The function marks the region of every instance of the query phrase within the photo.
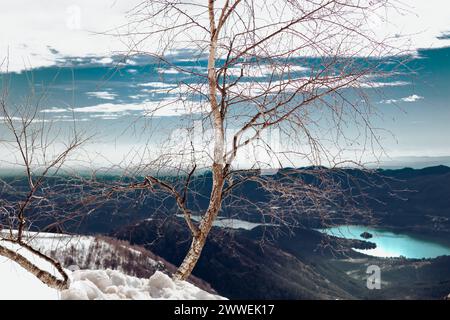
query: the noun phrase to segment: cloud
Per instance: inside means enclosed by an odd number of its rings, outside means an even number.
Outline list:
[[[97,119],[110,120],[116,120],[123,116],[128,115],[127,111],[123,113],[115,113],[107,114],[109,113],[97,114],[93,114],[89,115],[89,118]]]
[[[138,94],[134,95],[129,95],[128,97],[133,100],[141,100],[146,98],[149,96],[146,94]]]
[[[265,65],[263,64],[258,66],[254,65],[247,65],[249,66],[241,65],[237,65],[234,67],[227,69],[227,74],[233,76],[239,77],[242,71],[243,76],[248,77],[265,77],[273,75],[286,75],[292,73],[301,72],[305,72],[311,69],[301,66],[297,65]]]
[[[116,104],[112,103],[106,103],[83,107],[63,109],[47,109],[41,111],[48,113],[73,112],[83,114],[94,114],[89,117],[102,117],[101,115],[94,115],[97,114],[103,114],[103,118],[117,118],[117,116],[127,115],[131,112],[138,113],[145,116],[165,117],[168,116],[179,116],[194,113],[201,113],[204,109],[204,105],[200,103],[188,100],[172,99],[164,99],[166,100],[154,101],[145,101],[141,103]]]
[[[79,113],[118,113],[130,111],[141,111],[145,110],[145,104],[123,104],[103,103],[105,104],[100,104],[91,106],[74,108],[73,111]]]
[[[365,77],[355,78],[350,76],[346,78],[342,78],[338,76],[334,77],[321,77],[313,78],[306,76],[301,77],[285,78],[278,80],[270,81],[257,81],[250,78],[244,78],[229,88],[228,93],[230,96],[251,97],[255,97],[263,95],[276,95],[281,92],[288,93],[298,92],[299,93],[312,92],[315,90],[329,90],[333,88],[344,89],[372,89],[377,88],[407,86],[412,83],[404,81],[393,81],[389,82],[371,81],[369,77]],[[196,83],[189,83],[189,85],[182,83],[176,87],[177,93],[182,96],[190,92],[206,92],[207,88],[205,83],[198,82]],[[156,91],[147,91],[151,93]]]
[[[60,0],[56,1],[48,0],[35,1],[23,0],[3,0],[0,12],[0,61],[8,55],[8,68],[9,72],[18,72],[26,69],[56,65],[68,57],[98,57],[96,63],[106,64],[110,63],[109,58],[112,52],[127,51],[127,46],[119,38],[94,33],[100,33],[126,23],[126,12],[142,0],[117,1],[105,0]]]
[[[63,113],[68,111],[67,109],[63,108],[49,108],[51,109],[47,109],[41,110],[41,112],[46,113]]]
[[[97,98],[105,100],[114,100],[117,96],[117,94],[112,93],[105,91],[100,91],[96,92],[87,92],[86,95]]]
[[[56,116],[51,119],[48,119],[36,118],[28,120],[32,124],[50,123],[57,122],[80,122],[90,121],[90,119],[86,118],[74,119],[73,117],[63,116]],[[5,122],[10,120],[14,122],[22,122],[25,120],[19,117],[12,117],[8,118],[1,116],[0,115],[0,124],[2,123],[1,122]]]
[[[375,81],[373,82],[364,82],[360,84],[360,87],[363,88],[377,88],[390,87],[405,86],[410,84],[409,82],[403,81],[382,82],[377,82]]]
[[[439,0],[408,0],[391,4],[396,5],[405,10],[397,10],[393,8],[386,10],[386,14],[384,17],[380,16],[380,20],[374,27],[374,32],[382,37],[389,34],[393,35],[399,34],[398,41],[407,40],[406,43],[411,49],[421,49],[445,47],[450,45],[450,38],[436,39],[441,35],[443,31],[448,30],[450,18],[450,2]]]
[[[142,0],[117,1],[109,0],[60,0],[56,1],[48,0],[33,1],[27,0],[3,0],[0,15],[0,61],[9,54],[8,71],[20,71],[26,69],[53,65],[69,57],[97,57],[97,62],[103,64],[111,63],[110,57],[113,52],[126,52],[128,48],[126,41],[118,37],[107,36],[101,33],[126,24],[128,11],[142,2]],[[400,33],[407,36],[411,49],[450,46],[450,38],[447,31],[450,18],[450,2],[441,0],[410,0],[405,5],[408,11],[389,9],[375,14],[379,19],[373,18],[370,26],[374,29],[373,34],[378,36],[382,39],[389,35]],[[169,69],[161,72],[176,74],[179,70]],[[263,22],[265,17],[260,17]],[[195,44],[191,42],[194,49]]]
[[[406,97],[398,99],[392,99],[384,100],[380,101],[380,103],[391,104],[393,104],[401,102],[405,102],[409,103],[424,99],[424,97],[414,94],[413,95]]]
[[[94,64],[99,64],[106,65],[111,64],[115,61],[110,57],[105,57],[101,58],[95,58],[91,59],[91,63]]]
[[[184,73],[180,70],[175,68],[167,68],[169,69],[163,68],[158,68],[156,69],[159,74],[175,74]]]
[[[161,88],[173,88],[177,86],[178,85],[172,84],[171,84],[163,82],[150,82],[146,83],[141,83],[137,86],[144,87]]]
[[[9,120],[21,122],[23,121],[23,119],[19,117],[10,117],[0,116],[0,122],[6,122],[8,121],[9,123]]]
[[[437,39],[442,40],[450,40],[450,31],[445,32],[441,33],[441,35],[437,36]]]
[[[402,101],[407,102],[414,102],[425,98],[423,97],[415,94],[404,98],[402,98]]]

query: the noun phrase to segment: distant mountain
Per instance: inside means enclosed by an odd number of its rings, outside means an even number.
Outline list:
[[[379,201],[371,201],[370,206],[374,213],[380,220],[379,224],[404,229],[414,230],[418,232],[450,234],[450,168],[445,166],[437,166],[416,170],[417,169],[406,168],[398,170],[381,170],[380,173],[386,180],[387,186],[381,189],[373,188],[368,193]]]
[[[399,169],[381,169],[366,171],[351,168],[325,171],[327,175],[341,185],[350,197],[359,197],[358,204],[361,215],[349,215],[342,211],[340,206],[329,207],[328,224],[356,223],[361,224],[368,223],[366,212],[373,212],[371,222],[384,226],[412,231],[450,235],[450,168],[445,166],[437,166],[420,169],[405,168]],[[70,220],[66,223],[46,230],[56,232],[63,230],[82,233],[101,233],[106,234],[123,226],[132,225],[153,217],[154,213],[170,215],[177,213],[176,203],[171,197],[165,198],[163,204],[149,192],[135,192],[122,198],[112,199],[85,216]],[[211,187],[211,173],[205,173],[192,179],[191,186],[199,196],[192,202],[188,197],[188,203],[195,203],[194,211],[206,208],[208,203],[208,193]],[[262,208],[268,203],[269,193],[257,188],[256,182],[246,181],[233,191],[245,197]],[[231,216],[255,223],[261,222],[260,212],[252,206],[239,210],[224,205],[220,216],[227,217]],[[290,212],[292,216],[304,226],[320,227],[322,223],[312,208],[306,215],[302,212]],[[299,173],[293,173],[288,169],[281,170],[278,174],[271,176],[271,179],[281,179],[284,174],[298,175],[299,180],[308,183],[315,183],[308,173],[315,168],[305,168]],[[44,215],[34,226],[41,228],[53,222]],[[281,200],[275,202],[281,214],[284,210],[292,210]],[[14,197],[4,188],[0,188],[0,197]],[[2,180],[16,179],[15,184],[26,183],[23,179],[7,177]],[[112,176],[102,178],[113,184],[116,178]],[[77,198],[77,194],[72,194],[73,199]]]
[[[416,169],[422,169],[428,167],[437,166],[441,165],[450,166],[450,156],[437,156],[433,157],[421,156],[405,156],[401,157],[395,157],[388,159],[383,159],[375,166],[380,168],[389,169],[400,169],[406,167],[410,167]]]

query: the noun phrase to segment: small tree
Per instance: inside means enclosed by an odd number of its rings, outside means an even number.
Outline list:
[[[8,75],[2,75],[2,82],[3,94],[0,100],[0,151],[2,155],[0,162],[3,170],[7,169],[11,171],[4,179],[0,179],[0,191],[2,196],[0,200],[0,255],[9,258],[31,273],[48,286],[58,289],[67,289],[70,284],[69,277],[58,261],[40,251],[32,245],[33,237],[26,233],[32,227],[35,231],[39,224],[54,222],[67,217],[67,212],[71,206],[71,195],[69,179],[58,177],[59,171],[76,149],[80,147],[86,140],[73,129],[63,130],[57,126],[40,112],[43,96],[37,96],[33,89],[28,97],[22,97],[22,101],[11,102],[9,98],[9,90]],[[27,250],[33,255],[51,264],[63,278],[56,277],[16,251],[21,248]],[[67,137],[67,143],[63,137]]]
[[[128,187],[120,187],[115,190],[144,188],[173,196],[191,232],[192,242],[190,249],[174,277],[185,280],[191,273],[199,258],[207,237],[223,206],[250,205],[277,224],[286,223],[292,214],[314,212],[325,217],[332,215],[331,207],[351,207],[352,198],[342,202],[341,184],[331,177],[322,165],[335,168],[348,164],[363,165],[350,154],[356,150],[352,145],[356,145],[359,156],[372,150],[376,157],[380,145],[376,132],[370,122],[370,117],[375,114],[364,91],[375,84],[373,79],[381,76],[380,65],[386,55],[396,56],[399,52],[389,45],[389,38],[379,39],[371,30],[372,19],[390,4],[387,0],[278,0],[271,1],[241,0],[212,0],[194,1],[159,0],[143,2],[129,13],[132,21],[120,35],[130,39],[130,55],[149,55],[164,65],[188,76],[167,94],[175,98],[170,102],[164,102],[147,112],[149,116],[166,108],[173,110],[175,105],[184,112],[183,131],[177,131],[175,144],[168,138],[158,157],[148,158],[143,157],[132,173],[138,177],[143,173],[145,180]],[[197,190],[191,186],[192,177],[205,170],[211,171],[212,183],[206,208],[201,209],[199,221],[195,221],[192,214]],[[272,197],[263,207],[244,193],[237,194],[232,191],[248,180]],[[187,67],[174,62],[173,56],[177,51],[189,48],[193,60],[197,60],[197,66]],[[287,166],[298,167],[299,162],[314,166],[308,170],[291,169],[291,173],[275,178],[265,174]],[[244,168],[239,167],[243,154],[259,154]],[[267,131],[277,134],[278,139],[268,138]],[[348,129],[349,124],[357,124],[355,133]],[[298,173],[308,175],[310,181]]]

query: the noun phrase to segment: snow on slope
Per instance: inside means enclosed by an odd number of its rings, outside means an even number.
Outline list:
[[[159,258],[143,248],[132,246],[127,242],[105,237],[79,236],[66,235],[62,234],[40,233],[28,232],[26,241],[36,249],[60,261],[64,267],[72,269],[112,269],[121,271],[126,274],[139,277],[148,277],[153,274],[155,270],[165,270],[164,263],[158,260]]]
[[[14,262],[0,255],[0,299],[29,299],[46,300],[69,299],[223,299],[222,297],[208,293],[187,282],[181,281],[174,281],[168,276],[158,270],[149,278],[140,278],[127,275],[118,270],[83,270],[67,271],[71,280],[71,285],[69,289],[61,292],[51,288],[42,283],[31,274]],[[103,247],[108,247],[108,243],[102,243],[93,237],[74,237],[56,234],[41,234],[29,233],[27,235],[30,243],[43,252],[49,253],[53,250],[53,254],[63,259],[76,252],[76,255],[70,258],[81,262],[94,248]],[[4,241],[0,241],[0,245],[16,251],[43,269],[57,275],[56,270],[47,262],[33,255],[25,249]],[[129,258],[138,257],[141,253],[137,250],[134,256],[130,254]],[[100,261],[98,264],[100,268],[105,264]],[[80,251],[84,251],[84,256],[79,256]],[[95,251],[96,255],[101,254],[101,251]],[[131,252],[136,251],[131,248]]]
[[[150,252],[139,247],[134,247],[126,242],[111,238],[101,237],[75,236],[48,234],[39,234],[38,240],[33,242],[34,247],[60,261],[65,267],[74,266],[78,269],[112,269],[121,271],[126,274],[139,277],[149,277],[156,270],[165,270],[164,262],[158,261],[158,257],[154,256]]]
[[[149,279],[142,279],[125,275],[119,271],[111,270],[98,270],[94,271],[88,270],[80,270],[72,273],[71,276],[73,283],[69,289],[61,292],[61,298],[66,300],[70,299],[83,300],[87,300],[100,299],[104,300],[111,299],[129,299],[138,300],[167,299],[176,300],[180,299],[193,300],[220,299],[221,297],[206,292],[185,281],[173,281],[169,276],[157,270]]]
[[[7,258],[0,256],[0,299],[36,299],[51,300],[60,298],[57,291],[43,284],[33,275],[14,262]],[[0,245],[9,249],[11,249],[22,255],[35,264],[44,270],[49,271],[55,274],[55,269],[52,267],[45,261],[31,254],[26,250],[15,245],[1,241],[0,240]]]

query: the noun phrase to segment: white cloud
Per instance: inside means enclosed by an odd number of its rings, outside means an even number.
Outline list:
[[[51,109],[47,109],[41,110],[41,112],[46,113],[62,113],[67,112],[67,109],[61,108],[49,108]]]
[[[126,23],[126,12],[142,2],[142,0],[117,1],[113,0],[42,0],[38,1],[22,0],[3,0],[0,12],[0,61],[9,54],[8,71],[18,71],[28,68],[56,65],[57,61],[69,57],[98,57],[98,62],[105,64],[112,62],[109,57],[114,53],[127,51],[126,41],[117,37],[105,36],[102,32],[111,30]],[[398,42],[406,42],[413,48],[443,47],[450,45],[450,40],[445,37],[437,38],[449,30],[450,12],[450,1],[436,0],[410,0],[400,5],[407,8],[409,12],[390,9],[379,13],[378,17],[370,20],[374,34],[381,38],[390,35],[406,35],[405,39],[399,37]],[[160,72],[174,74],[180,72],[175,69],[167,69]],[[182,45],[189,45],[189,40]],[[3,71],[7,66],[3,65]]]
[[[401,99],[403,100],[401,101],[408,102],[414,102],[419,100],[424,99],[424,97],[416,95],[416,94],[406,97]]]
[[[105,65],[107,64],[111,64],[115,61],[111,58],[109,57],[105,57],[101,58],[95,58],[91,59],[91,63],[96,64],[101,64]]]
[[[126,23],[126,12],[142,0],[115,1],[111,0],[60,0],[56,1],[50,0],[31,1],[27,0],[3,0],[0,14],[0,62],[9,54],[8,71],[19,71],[30,68],[55,65],[57,61],[66,57],[98,57],[97,63],[107,64],[111,62],[110,57],[112,52],[126,51],[126,46],[119,39],[95,33],[109,30],[119,25]],[[4,64],[2,70],[7,69]]]
[[[410,83],[405,81],[401,81],[383,82],[379,82],[376,81],[372,82],[364,82],[360,84],[360,87],[365,88],[375,88],[392,87],[405,86],[410,85]]]
[[[239,96],[253,97],[252,96],[276,94],[281,90],[285,92],[292,92],[296,91],[303,92],[310,92],[319,89],[342,88],[360,88],[364,89],[390,87],[406,86],[410,84],[409,82],[403,81],[380,82],[374,81],[370,81],[368,77],[362,77],[359,79],[355,79],[351,77],[345,78],[340,78],[336,75],[335,79],[327,77],[310,78],[305,76],[296,78],[277,80],[271,82],[261,81],[241,81],[237,83],[231,88],[229,90],[229,94]],[[203,83],[192,83],[188,85],[182,84],[177,88],[181,94],[187,92],[194,90],[200,92],[207,90]]]
[[[393,104],[401,102],[407,102],[409,103],[424,99],[424,97],[414,94],[413,95],[406,97],[398,99],[392,99],[382,100],[381,103],[389,104]]]
[[[120,118],[120,117],[129,114],[126,112],[122,113],[115,113],[107,114],[109,113],[101,114],[93,114],[89,115],[89,118],[97,119],[110,120],[115,120]]]
[[[82,122],[86,121],[90,121],[91,120],[86,118],[76,119],[72,118],[74,117],[62,116],[56,116],[51,119],[33,118],[35,119],[29,120],[31,124],[51,123],[54,122],[74,122],[74,121],[78,122],[82,121]],[[13,121],[16,122],[22,122],[25,120],[19,117],[12,117],[8,118],[1,116],[0,117],[0,124],[3,122],[9,121],[9,119]]]
[[[117,96],[117,94],[112,93],[105,91],[100,91],[96,92],[87,92],[86,94],[89,96],[105,100],[114,100]]]
[[[146,94],[137,94],[135,95],[130,95],[129,98],[135,100],[143,99],[149,96]]]
[[[177,86],[173,84],[170,84],[162,82],[150,82],[146,83],[141,83],[137,86],[144,87],[161,88],[173,88]]]
[[[141,94],[135,95],[133,99],[137,98],[141,96],[149,96],[143,94],[148,93],[154,96],[154,94],[168,94],[173,91],[178,87],[178,85],[165,83],[163,82],[149,82],[147,83],[142,83],[137,85],[140,87],[144,87],[146,88],[140,90]]]
[[[73,111],[79,113],[118,113],[130,111],[141,111],[145,109],[145,105],[143,104],[123,104],[103,103],[105,104],[100,104],[86,107],[82,107],[74,108]]]
[[[124,62],[124,65],[128,65],[135,66],[137,65],[137,62],[133,60],[129,59],[125,59],[127,60]]]
[[[228,75],[236,76],[240,76],[242,71],[244,77],[264,77],[272,75],[286,75],[290,73],[307,71],[310,69],[308,68],[296,65],[263,65],[265,64],[257,66],[255,65],[246,65],[248,66],[241,65],[237,65],[234,67],[228,69],[227,72]]]
[[[228,93],[230,96],[249,97],[254,97],[274,94],[278,94],[280,90],[286,93],[293,92],[310,92],[320,89],[328,90],[333,87],[342,89],[351,88],[359,88],[364,89],[389,87],[406,86],[411,83],[403,81],[381,82],[376,82],[370,81],[366,78],[356,79],[342,79],[338,78],[334,79],[324,78],[312,79],[308,77],[299,77],[297,78],[278,80],[270,82],[262,81],[240,81],[230,88]],[[185,84],[180,84],[176,89],[176,94],[181,96],[194,92],[206,92],[207,88],[204,83],[190,83],[189,86]],[[147,92],[152,93],[157,92],[152,90],[142,90],[142,92]]]
[[[180,70],[175,68],[167,68],[169,69],[161,68],[157,68],[157,72],[161,74],[175,74],[184,73]]]
[[[0,116],[0,123],[3,122],[9,122],[9,120],[16,121],[22,121],[23,119],[19,117],[10,117]]]
[[[382,23],[374,30],[378,32],[405,35],[410,39],[410,43],[413,48],[431,48],[444,47],[450,45],[450,39],[440,40],[438,38],[443,32],[448,31],[450,20],[450,2],[441,0],[410,0],[402,2],[401,6],[407,6],[410,12],[398,12],[391,10],[387,18],[389,22]]]
[[[168,99],[160,101],[145,101],[141,103],[116,104],[112,103],[104,103],[91,106],[74,108],[75,109],[47,109],[42,111],[49,113],[53,112],[57,113],[64,112],[73,112],[83,114],[104,114],[102,115],[90,115],[90,117],[116,118],[119,116],[125,115],[131,112],[139,112],[143,115],[148,116],[164,117],[165,116],[178,116],[193,113],[201,113],[204,107],[201,103],[190,101],[185,101],[177,99]]]

